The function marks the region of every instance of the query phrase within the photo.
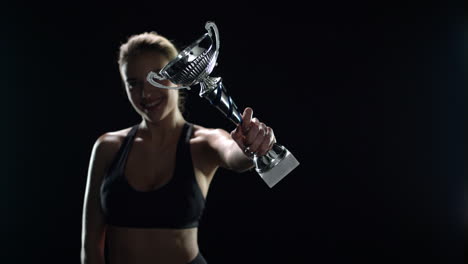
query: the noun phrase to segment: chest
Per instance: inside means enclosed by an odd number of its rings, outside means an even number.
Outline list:
[[[143,142],[136,141],[133,145],[130,151],[129,151],[124,171],[124,175],[131,186],[135,189],[141,191],[145,191],[156,190],[169,182],[174,173],[177,161],[177,157],[178,153],[177,148],[177,142],[172,146],[161,148],[150,147]]]

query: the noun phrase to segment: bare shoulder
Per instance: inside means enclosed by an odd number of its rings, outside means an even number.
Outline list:
[[[212,145],[216,143],[217,141],[225,139],[229,139],[231,138],[230,134],[226,131],[222,129],[218,128],[206,128],[202,126],[198,125],[194,125],[194,131],[192,139],[194,143],[199,144],[205,144]]]
[[[98,137],[94,144],[92,154],[94,160],[104,163],[108,163],[113,157],[117,152],[121,145],[125,137],[128,133],[131,127],[120,130],[116,131],[107,132]]]
[[[211,181],[217,168],[222,164],[220,156],[220,150],[221,142],[225,141],[230,138],[230,134],[225,131],[226,130],[215,128],[208,128],[198,125],[194,125],[194,129],[192,139],[191,137],[190,142],[192,153],[192,158],[194,162],[195,167],[202,171],[208,180],[208,184]]]
[[[228,132],[223,129],[217,128],[206,128],[198,125],[194,125],[194,132],[191,141],[192,150],[195,150],[195,154],[207,160],[210,164],[214,164],[217,166],[223,164],[223,156],[233,143],[232,137]]]
[[[120,145],[123,141],[125,137],[128,133],[131,128],[126,128],[121,130],[115,131],[107,132],[101,135],[96,141],[95,145],[101,149],[106,150],[107,150],[120,146]]]

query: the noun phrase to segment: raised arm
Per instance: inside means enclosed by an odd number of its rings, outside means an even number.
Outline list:
[[[100,203],[100,186],[106,170],[110,164],[110,161],[117,151],[118,143],[115,136],[110,136],[105,134],[98,138],[93,147],[89,164],[84,200],[82,222],[81,264],[104,264],[104,249],[105,233],[106,227],[103,214]]]
[[[254,166],[252,159],[252,153],[255,153],[260,156],[266,154],[271,148],[276,141],[274,134],[272,129],[261,122],[257,118],[253,118],[253,110],[250,108],[246,108],[242,116],[243,120],[242,125],[240,125],[234,130],[230,134],[221,129],[217,129],[208,137],[208,141],[213,151],[219,166],[239,172],[246,171]]]

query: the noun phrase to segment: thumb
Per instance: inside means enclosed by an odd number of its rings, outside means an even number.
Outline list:
[[[246,107],[244,111],[242,117],[242,127],[243,131],[248,131],[253,115],[253,109],[249,107]]]

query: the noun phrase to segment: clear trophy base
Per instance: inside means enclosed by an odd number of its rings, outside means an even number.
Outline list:
[[[271,188],[275,185],[299,165],[299,163],[295,157],[283,146],[275,143],[272,148],[268,153],[263,156],[255,156],[254,160],[256,167],[256,171],[269,187]]]

